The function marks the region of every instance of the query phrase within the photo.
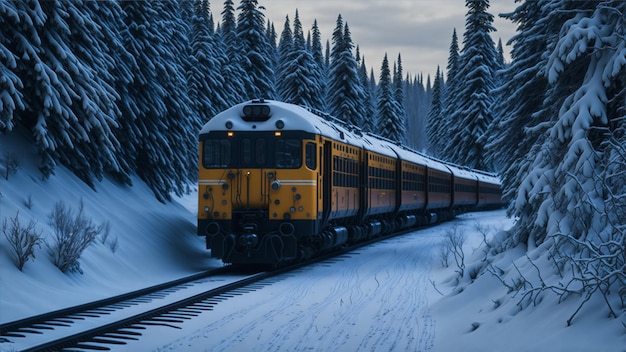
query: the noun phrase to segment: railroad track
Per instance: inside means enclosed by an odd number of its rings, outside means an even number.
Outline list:
[[[113,330],[115,325],[125,321],[132,323],[134,318],[139,318],[149,312],[154,316],[158,313],[159,308],[171,305],[181,301],[181,297],[186,298],[205,292],[209,288],[217,286],[214,290],[219,290],[225,282],[231,283],[237,282],[241,275],[237,276],[232,267],[225,267],[203,272],[180,279],[121,295],[43,314],[0,325],[0,350],[37,351],[57,351],[67,347],[76,346],[80,343],[98,335],[100,331]],[[118,338],[122,340],[128,338],[134,338],[132,332]]]
[[[150,326],[166,326],[180,329],[183,323],[213,309],[220,302],[230,297],[254,291],[271,284],[276,281],[270,279],[305,266],[333,258],[370,244],[408,232],[404,231],[395,234],[379,237],[293,265],[267,272],[260,272],[243,276],[236,268],[229,266],[201,273],[167,283],[122,295],[0,325],[0,350],[23,351],[51,351],[72,350],[101,351],[112,350],[131,341],[137,341]]]

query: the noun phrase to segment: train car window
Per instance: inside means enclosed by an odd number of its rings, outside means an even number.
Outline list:
[[[301,165],[302,154],[302,150],[301,141],[298,139],[277,139],[275,147],[275,159],[276,167],[283,168],[299,168]]]
[[[315,143],[311,142],[306,143],[305,151],[306,165],[309,169],[314,170],[316,169],[317,159],[316,151],[316,147]]]
[[[218,168],[229,167],[231,163],[231,145],[230,140],[226,139],[208,139],[203,142],[203,158],[202,163],[205,168]]]

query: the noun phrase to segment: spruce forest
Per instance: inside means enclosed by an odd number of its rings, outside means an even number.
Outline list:
[[[549,257],[559,280],[539,282],[529,294],[532,300],[545,291],[581,296],[582,305],[594,294],[602,295],[613,317],[623,315],[626,304],[626,1],[519,0],[515,11],[501,15],[517,25],[517,34],[507,43],[511,48],[511,62],[504,62],[502,43],[495,44],[490,34],[495,31],[488,0],[466,0],[466,27],[460,37],[452,27],[448,63],[438,69],[431,86],[430,77],[404,75],[401,55],[385,55],[376,78],[353,42],[348,24],[339,14],[330,40],[323,44],[317,22],[305,27],[296,12],[279,25],[265,20],[263,5],[256,0],[224,1],[220,12],[213,11],[208,0],[150,1],[78,1],[0,1],[0,132],[26,134],[38,148],[42,175],[50,177],[61,163],[90,185],[108,174],[123,183],[130,183],[130,175],[137,175],[150,186],[159,201],[168,201],[171,194],[183,194],[197,178],[197,132],[212,116],[236,103],[255,98],[275,99],[319,109],[345,121],[440,158],[470,167],[499,173],[510,215],[518,219],[503,247],[525,246],[529,252],[538,247],[537,256]],[[11,151],[0,146],[7,161]]]

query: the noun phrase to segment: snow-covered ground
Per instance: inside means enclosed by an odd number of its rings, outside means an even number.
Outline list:
[[[594,297],[577,316],[572,326],[567,327],[565,322],[580,302],[572,299],[558,304],[555,297],[545,294],[541,304],[520,310],[517,304],[519,297],[513,297],[499,281],[488,272],[470,283],[467,277],[483,256],[481,230],[492,236],[513,225],[502,211],[466,214],[451,222],[392,239],[330,262],[303,269],[256,291],[227,299],[198,319],[183,324],[183,329],[163,329],[136,345],[126,345],[128,351],[177,350],[202,351],[290,351],[313,350],[336,351],[454,351],[626,351],[626,330],[621,319],[609,319],[607,310],[600,298]],[[49,180],[42,180],[34,160],[34,149],[18,141],[13,137],[0,135],[0,159],[7,147],[18,154],[21,168],[7,180],[0,178],[0,221],[18,213],[23,224],[36,218],[38,228],[49,242],[53,233],[46,219],[56,201],[75,206],[82,199],[87,214],[97,223],[110,222],[112,231],[104,244],[100,239],[86,250],[79,263],[83,273],[64,274],[53,266],[46,246],[36,249],[36,260],[27,262],[22,273],[18,270],[4,235],[0,235],[0,323],[125,292],[222,265],[205,251],[203,239],[195,235],[195,194],[168,204],[157,203],[149,189],[137,179],[132,189],[104,179],[93,191],[61,166]],[[452,257],[448,269],[441,266],[439,248],[448,231],[455,228],[465,234],[466,276],[458,282]],[[511,272],[511,260],[524,254],[521,249],[497,257],[494,265]],[[517,266],[531,275],[534,268],[521,262]],[[11,350],[11,343],[0,343],[0,351]],[[119,248],[111,250],[115,238]],[[0,175],[4,176],[4,168],[0,165]]]

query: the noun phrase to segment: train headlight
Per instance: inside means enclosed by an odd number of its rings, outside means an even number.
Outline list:
[[[283,129],[285,125],[285,124],[283,120],[277,120],[275,124],[278,129]]]
[[[230,130],[231,129],[233,128],[233,123],[232,121],[228,121],[225,123],[225,127]]]
[[[243,113],[242,120],[249,122],[256,122],[267,121],[271,115],[271,110],[269,106],[265,105],[255,104],[250,104],[252,105],[247,105],[243,107]]]
[[[278,191],[280,188],[280,182],[277,180],[276,180],[272,182],[271,187],[274,191]]]

